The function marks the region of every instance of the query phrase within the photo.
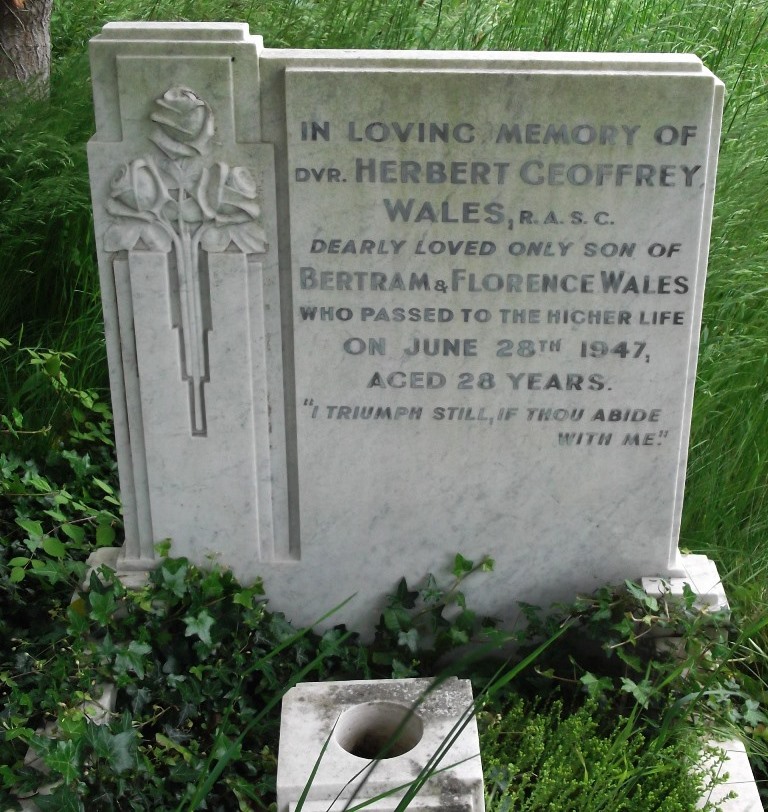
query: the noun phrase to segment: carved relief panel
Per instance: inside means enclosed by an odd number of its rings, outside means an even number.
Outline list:
[[[257,184],[252,170],[242,166],[230,166],[222,161],[208,162],[214,128],[213,114],[208,104],[190,88],[172,87],[157,102],[151,118],[155,125],[150,138],[159,154],[147,154],[122,166],[112,179],[106,208],[114,220],[104,234],[103,248],[108,252],[147,250],[171,255],[169,266],[174,328],[178,329],[182,377],[189,387],[190,421],[192,435],[206,435],[206,420],[204,387],[210,378],[207,335],[210,330],[210,291],[207,254],[235,251],[252,256],[265,254],[268,247],[260,219]]]
[[[284,440],[269,421],[272,410],[282,411],[282,366],[273,155],[271,144],[240,143],[234,123],[234,69],[229,58],[176,60],[109,53],[121,89],[119,127],[111,119],[101,132],[122,132],[120,140],[96,135],[89,147],[96,227],[126,531],[121,565],[127,569],[152,567],[156,542],[177,536],[194,556],[227,558],[233,537],[239,538],[245,564],[255,570],[260,562],[292,558],[280,503],[285,499],[281,476]],[[208,92],[205,77],[212,70],[230,79]]]

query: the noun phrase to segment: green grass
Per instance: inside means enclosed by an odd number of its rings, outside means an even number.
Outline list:
[[[576,812],[619,812],[646,808],[677,812],[691,809],[701,795],[701,788],[690,777],[691,762],[681,755],[680,743],[656,749],[648,748],[647,735],[630,720],[622,719],[607,724],[599,706],[589,702],[575,711],[565,712],[561,700],[536,706],[516,698],[505,713],[492,719],[483,730],[481,746],[485,755],[484,768],[489,810],[546,810],[567,809]],[[689,752],[695,752],[698,743],[688,740]]]
[[[93,131],[86,42],[109,20],[231,20],[248,22],[252,32],[263,34],[267,47],[486,49],[694,52],[725,82],[727,93],[692,432],[681,546],[711,556],[718,563],[731,599],[746,622],[768,616],[768,218],[765,204],[768,176],[768,7],[764,1],[616,0],[508,0],[464,2],[457,0],[284,0],[180,1],[123,0],[92,2],[58,0],[52,25],[54,56],[51,101],[5,104],[0,121],[0,335],[12,340],[0,368],[0,412],[10,414],[13,406],[25,412],[28,430],[52,424],[49,434],[3,438],[2,443],[28,454],[54,446],[70,427],[71,418],[41,380],[29,383],[25,346],[46,346],[72,352],[80,359],[68,375],[75,388],[93,387],[106,394],[107,381],[84,143]],[[760,629],[742,644],[742,670],[756,700],[764,701],[768,679],[768,635]],[[751,737],[758,752],[762,734],[758,726]]]

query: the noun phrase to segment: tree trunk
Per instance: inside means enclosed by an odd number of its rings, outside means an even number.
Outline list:
[[[0,87],[7,92],[14,92],[21,88],[34,95],[44,96],[48,90],[51,57],[50,22],[53,0],[0,0]]]

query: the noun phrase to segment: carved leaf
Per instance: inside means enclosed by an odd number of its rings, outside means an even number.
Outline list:
[[[108,252],[114,252],[122,250],[133,250],[140,240],[145,244],[147,250],[166,252],[170,251],[172,243],[171,239],[167,232],[159,225],[138,220],[128,220],[123,222],[116,223],[108,227],[104,235],[104,249]]]
[[[105,207],[109,213],[116,217],[125,217],[150,222],[154,219],[154,215],[150,212],[138,211],[132,208],[116,198],[111,198],[106,202]]]
[[[213,225],[205,230],[201,238],[201,247],[207,252],[225,252],[232,242],[242,253],[266,253],[268,246],[263,229],[254,222],[237,224],[221,225]]]

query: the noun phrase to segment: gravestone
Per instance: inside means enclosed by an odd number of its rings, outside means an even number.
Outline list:
[[[722,84],[692,55],[655,55],[269,50],[241,24],[109,24],[91,44],[97,130],[89,151],[126,534],[118,565],[123,572],[155,566],[155,542],[170,537],[173,551],[202,565],[214,558],[245,580],[263,577],[271,605],[298,623],[309,623],[355,592],[356,597],[328,621],[369,630],[401,575],[413,580],[448,568],[456,553],[495,559],[495,572],[467,585],[468,601],[478,611],[512,620],[517,600],[542,604],[627,578],[712,576],[706,560],[679,555],[678,540],[722,101]]]

